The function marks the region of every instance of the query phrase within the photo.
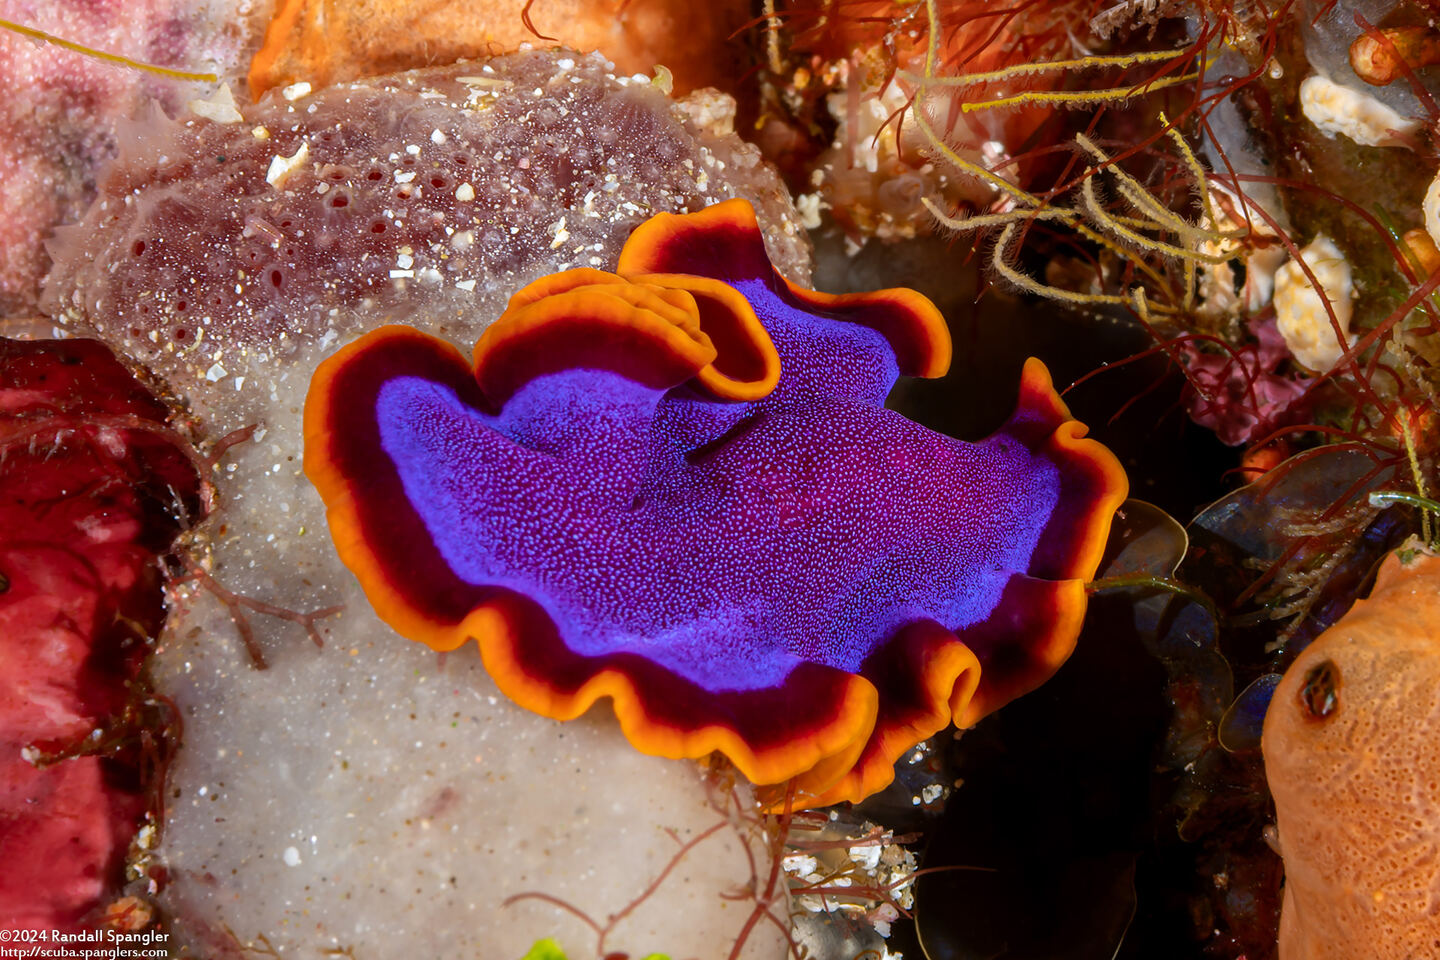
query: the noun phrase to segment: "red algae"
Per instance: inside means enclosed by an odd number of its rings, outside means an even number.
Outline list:
[[[118,889],[120,863],[150,801],[137,754],[101,734],[136,695],[133,685],[164,616],[163,571],[158,561],[182,526],[182,518],[200,509],[198,480],[186,455],[162,428],[168,412],[103,345],[89,341],[0,341],[0,663],[0,846],[8,865],[0,881],[0,916],[21,927],[76,930],[93,920],[105,897]]]

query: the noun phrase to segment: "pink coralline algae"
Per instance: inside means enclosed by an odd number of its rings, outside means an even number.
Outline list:
[[[1305,382],[1275,372],[1290,355],[1273,319],[1253,322],[1250,329],[1256,340],[1229,351],[1216,353],[1201,350],[1191,340],[1184,343],[1179,350],[1194,392],[1187,403],[1190,416],[1197,424],[1212,429],[1221,441],[1233,446],[1262,440],[1277,428],[1301,420],[1304,406],[1298,402],[1306,390]]]
[[[107,729],[137,693],[131,688],[163,616],[163,571],[157,559],[180,529],[179,513],[199,510],[197,478],[190,461],[163,425],[168,412],[103,345],[90,341],[0,341],[0,664],[0,858],[0,918],[6,926],[69,930],[89,924],[117,885],[123,856],[144,814],[148,787],[134,746],[92,732]],[[32,764],[44,756],[69,758]]]
[[[148,98],[156,98],[171,110],[179,109],[194,89],[0,30],[0,81],[8,93],[0,107],[0,169],[6,172],[0,180],[0,316],[29,314],[36,309],[42,278],[50,265],[43,242],[57,225],[79,219],[94,196],[98,172],[115,154],[117,138],[125,138]],[[216,29],[198,19],[195,4],[174,0],[18,0],[0,5],[4,17],[90,47],[165,66],[180,68],[234,59],[240,45],[238,30]]]

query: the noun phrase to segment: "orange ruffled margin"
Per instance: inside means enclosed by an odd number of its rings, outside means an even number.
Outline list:
[[[586,367],[605,366],[661,388],[693,379],[722,400],[757,400],[773,390],[782,372],[774,345],[746,300],[727,283],[686,271],[718,262],[738,278],[761,277],[796,306],[869,324],[888,338],[906,374],[938,377],[949,367],[950,341],[941,316],[924,296],[904,289],[838,296],[798,288],[773,272],[750,205],[737,199],[685,216],[659,215],[635,230],[621,255],[619,275],[578,269],[540,279],[519,292],[474,348],[473,366],[442,342],[399,326],[379,329],[326,360],[312,381],[305,414],[305,469],[326,501],[338,552],[363,584],[376,611],[401,634],[446,651],[476,637],[485,666],[504,693],[526,708],[563,721],[580,715],[601,697],[610,697],[624,734],[642,752],[682,759],[722,752],[757,785],[795,781],[796,803],[806,806],[861,799],[889,784],[897,758],[953,721],[965,726],[1046,680],[1071,652],[1086,608],[1084,585],[1098,565],[1114,510],[1124,499],[1127,483],[1117,460],[1070,417],[1039,360],[1027,362],[1014,429],[1075,470],[1084,515],[1066,519],[1061,543],[1048,545],[1043,579],[1016,578],[993,623],[959,637],[935,623],[917,623],[888,643],[874,680],[814,665],[796,671],[828,707],[774,741],[720,715],[694,725],[665,715],[638,670],[607,665],[572,683],[557,683],[531,649],[543,628],[521,600],[500,590],[468,611],[437,615],[416,604],[414,590],[398,583],[405,575],[377,549],[362,500],[335,453],[350,399],[335,400],[359,363],[403,348],[431,352],[453,375],[462,364],[490,409],[497,409],[520,385],[583,355]],[[1026,636],[1023,658],[1010,651],[987,672],[988,653]]]

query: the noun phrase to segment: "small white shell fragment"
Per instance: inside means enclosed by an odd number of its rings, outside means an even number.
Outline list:
[[[851,860],[860,868],[867,871],[873,871],[878,868],[881,854],[881,847],[878,843],[848,848],[848,853]]]
[[[782,869],[786,872],[803,878],[816,872],[820,866],[816,857],[797,853],[786,855],[782,860]]]
[[[821,212],[827,207],[819,190],[811,193],[795,195],[794,200],[796,208],[800,215],[802,224],[807,230],[818,230],[823,222]]]
[[[299,81],[283,88],[281,92],[283,97],[288,101],[294,101],[306,96],[312,92],[312,85],[306,81]]]
[[[1412,135],[1421,127],[1418,120],[1404,117],[1368,93],[1344,86],[1320,75],[1313,75],[1303,81],[1300,88],[1300,98],[1303,114],[1328,137],[1340,133],[1364,146],[1404,146],[1404,137]]]
[[[299,148],[293,156],[285,157],[277,154],[273,156],[266,175],[266,180],[277,190],[282,190],[286,181],[295,171],[304,165],[308,158],[308,142],[302,142]]]
[[[300,865],[303,861],[296,846],[288,846],[283,852],[283,861],[286,866],[293,867]]]
[[[1433,241],[1440,247],[1440,170],[1432,180],[1422,204],[1425,228]]]
[[[569,239],[570,235],[566,223],[566,217],[562,216],[555,224],[551,224],[549,229],[553,230],[553,239],[551,245],[551,249],[557,249],[561,246]]]
[[[1319,283],[1331,305],[1337,322],[1346,335],[1344,344],[1338,340],[1320,295],[1311,285],[1298,263],[1290,259],[1277,271],[1274,299],[1277,317],[1277,327],[1294,358],[1305,367],[1320,372],[1327,372],[1355,340],[1349,333],[1349,325],[1353,312],[1353,285],[1350,265],[1333,241],[1321,234],[1299,252]]]
[[[219,123],[233,123],[242,121],[243,117],[238,109],[228,83],[223,83],[207,98],[190,100],[187,105],[190,111],[197,116]]]
[[[455,78],[457,82],[470,86],[481,87],[508,87],[511,81],[488,77],[470,76],[459,76]]]

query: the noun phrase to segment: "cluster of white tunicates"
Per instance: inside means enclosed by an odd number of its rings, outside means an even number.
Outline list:
[[[1411,147],[1420,128],[1420,106],[1413,92],[1401,84],[1366,86],[1350,66],[1349,47],[1356,35],[1356,15],[1378,23],[1396,6],[1389,0],[1357,0],[1349,4],[1327,5],[1306,18],[1303,32],[1307,59],[1315,72],[1300,84],[1300,106],[1305,117],[1327,137],[1341,136],[1368,147]],[[1275,301],[1278,328],[1296,361],[1319,373],[1330,370],[1355,340],[1349,332],[1355,294],[1351,269],[1342,249],[1322,233],[1299,252],[1307,270],[1292,258],[1276,274]],[[1426,225],[1432,237],[1440,237],[1440,183],[1432,186],[1425,200]]]

